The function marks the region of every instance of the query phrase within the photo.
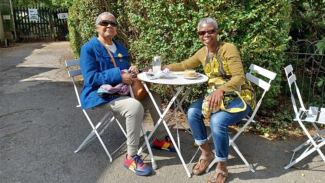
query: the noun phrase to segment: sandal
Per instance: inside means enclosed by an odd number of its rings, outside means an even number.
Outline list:
[[[216,183],[217,179],[219,175],[220,174],[224,176],[224,178],[223,182],[225,182],[228,177],[228,172],[227,168],[226,171],[223,171],[219,169],[216,169],[214,173],[211,175],[207,181],[207,183]]]
[[[199,175],[203,173],[214,159],[216,158],[212,157],[208,157],[200,156],[198,163],[194,164],[193,168],[192,169],[193,174],[195,175]],[[203,166],[201,167],[200,165],[202,164],[199,162],[203,161]]]

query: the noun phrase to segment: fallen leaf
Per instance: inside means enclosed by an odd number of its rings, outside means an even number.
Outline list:
[[[295,165],[292,167],[296,169],[301,169],[299,166]]]

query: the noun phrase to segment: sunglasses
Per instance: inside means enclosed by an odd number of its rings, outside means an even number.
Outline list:
[[[102,26],[106,26],[111,25],[113,27],[117,27],[118,24],[117,21],[103,20],[101,21],[100,21],[98,25]]]
[[[216,31],[216,29],[211,29],[213,30],[203,31],[198,31],[198,35],[202,36],[206,34],[206,33],[210,34],[214,34]]]

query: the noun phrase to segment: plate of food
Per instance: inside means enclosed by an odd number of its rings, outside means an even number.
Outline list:
[[[185,70],[184,77],[186,79],[198,79],[196,78],[200,77],[200,75],[198,72],[197,74],[195,70]]]

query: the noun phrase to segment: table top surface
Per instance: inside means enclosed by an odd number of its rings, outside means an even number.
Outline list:
[[[198,77],[189,78],[185,78],[184,76],[184,72],[171,72],[167,75],[157,79],[149,79],[146,74],[146,72],[145,72],[138,74],[137,78],[138,77],[141,80],[147,82],[159,84],[180,85],[191,85],[196,84],[203,83],[208,81],[208,77],[206,75],[199,73],[197,73]]]

